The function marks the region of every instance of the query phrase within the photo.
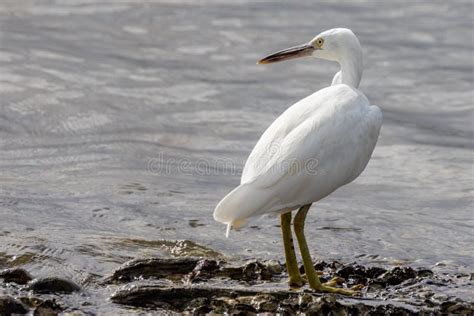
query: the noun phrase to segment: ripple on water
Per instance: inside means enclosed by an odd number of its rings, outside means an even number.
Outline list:
[[[133,248],[138,247],[143,248],[160,250],[164,256],[185,257],[190,256],[197,257],[224,258],[224,255],[208,247],[196,243],[196,242],[189,240],[156,240],[134,239],[119,239],[110,241],[110,243],[122,248]]]

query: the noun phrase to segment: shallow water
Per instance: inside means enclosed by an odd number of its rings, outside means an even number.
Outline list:
[[[270,52],[309,40],[318,32],[338,25],[353,28],[364,48],[366,68],[360,89],[384,111],[384,124],[374,155],[365,172],[354,182],[314,205],[306,226],[311,248],[316,257],[385,265],[402,264],[432,267],[444,273],[464,273],[473,271],[473,96],[473,3],[466,1],[383,4],[377,2],[297,4],[247,1],[180,1],[97,3],[85,1],[1,2],[0,7],[0,266],[22,265],[35,276],[59,275],[73,279],[94,293],[93,280],[101,277],[126,260],[137,256],[186,254],[174,240],[192,240],[233,259],[260,258],[283,260],[278,219],[270,217],[255,220],[239,232],[232,232],[230,241],[224,238],[225,227],[213,221],[211,212],[219,200],[238,183],[243,163],[261,133],[282,111],[299,99],[329,84],[337,65],[310,59],[267,66],[254,65],[256,60]],[[468,289],[451,289],[456,296],[469,297]]]

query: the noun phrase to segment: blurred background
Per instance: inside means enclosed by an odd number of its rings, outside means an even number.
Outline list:
[[[24,265],[36,275],[62,274],[82,284],[94,277],[101,276],[129,258],[152,255],[183,255],[204,246],[233,259],[261,258],[284,260],[277,217],[258,218],[226,240],[224,226],[212,220],[212,212],[218,200],[239,183],[241,168],[260,135],[276,117],[297,100],[329,85],[339,65],[310,58],[265,66],[254,64],[258,59],[274,51],[308,41],[322,31],[335,27],[350,27],[360,39],[364,52],[365,70],[360,88],[372,103],[381,107],[385,118],[378,145],[365,172],[356,181],[314,205],[307,221],[308,242],[315,257],[386,265],[409,264],[413,266],[427,266],[449,272],[472,271],[473,263],[473,99],[474,6],[472,1],[223,1],[118,1],[60,0],[56,1],[1,1],[0,15],[0,266]]]

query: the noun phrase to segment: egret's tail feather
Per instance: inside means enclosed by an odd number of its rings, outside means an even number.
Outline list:
[[[226,236],[227,238],[232,227],[237,228],[245,224],[245,219],[259,213],[266,204],[267,200],[264,190],[257,188],[250,183],[248,184],[241,184],[222,199],[216,207],[214,213],[214,219],[217,221],[227,225]]]
[[[232,229],[232,224],[230,223],[227,224],[226,234],[226,238],[228,238],[230,233],[231,227]]]

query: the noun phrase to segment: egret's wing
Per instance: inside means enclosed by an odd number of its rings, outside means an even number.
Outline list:
[[[249,156],[242,172],[241,183],[252,182],[255,178],[264,173],[270,168],[275,161],[276,157],[282,157],[282,152],[289,141],[294,139],[290,137],[285,143],[285,139],[292,133],[295,138],[298,134],[293,131],[311,116],[320,104],[317,99],[317,94],[315,93],[296,103],[289,108],[269,126],[269,128],[264,132]]]
[[[270,146],[274,152],[265,156],[268,159],[264,162],[264,166],[253,166],[253,168],[261,168],[259,172],[255,172],[248,182],[254,182],[258,180],[259,187],[268,187],[272,185],[276,182],[281,181],[286,177],[290,177],[305,171],[310,163],[316,160],[317,154],[316,149],[321,147],[317,145],[322,141],[318,132],[325,123],[320,117],[315,115],[307,117],[305,120],[299,122],[299,124],[283,137],[274,139]]]

